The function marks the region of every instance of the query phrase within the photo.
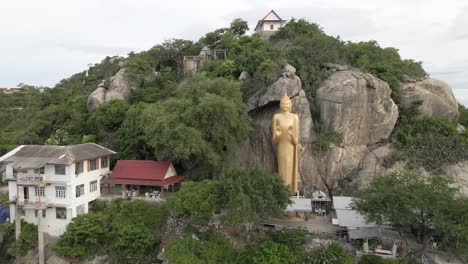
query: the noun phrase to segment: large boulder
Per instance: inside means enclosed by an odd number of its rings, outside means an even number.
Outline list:
[[[421,115],[425,116],[447,118],[455,124],[459,119],[458,103],[449,85],[439,80],[427,78],[421,81],[411,82],[404,83],[401,87],[402,102],[404,107],[410,107],[414,102],[421,101],[421,105],[419,108]]]
[[[320,112],[320,120],[326,130],[339,132],[343,135],[343,146],[353,146],[374,144],[387,139],[390,135],[396,123],[398,116],[398,108],[390,97],[391,91],[387,83],[369,74],[359,73],[361,72],[346,70],[348,71],[337,71],[330,76],[317,91],[316,96],[316,103]]]
[[[271,127],[273,115],[280,111],[279,102],[285,91],[291,99],[293,104],[292,112],[298,114],[300,123],[300,149],[299,160],[300,164],[310,164],[309,160],[313,159],[311,153],[308,149],[310,145],[311,137],[312,119],[310,109],[310,105],[301,86],[301,81],[299,77],[295,75],[295,70],[291,65],[286,65],[283,69],[283,73],[281,77],[269,87],[265,91],[261,91],[251,97],[248,101],[247,108],[252,120],[254,132],[239,148],[236,154],[236,159],[243,167],[257,167],[262,169],[267,173],[272,175],[277,173],[277,164],[275,147],[272,141],[272,129]],[[308,170],[307,166],[300,166],[300,176],[304,179],[315,177],[312,170]]]
[[[128,100],[131,91],[136,89],[141,85],[140,81],[132,80],[126,76],[125,72],[125,68],[122,68],[111,78],[108,86],[105,85],[104,82],[101,83],[96,90],[95,90],[89,95],[87,105],[89,112],[94,112],[99,107],[109,101],[114,100]]]
[[[453,177],[456,186],[460,188],[461,193],[465,196],[468,197],[468,161],[463,161],[455,164],[450,165],[446,166],[445,170],[446,174],[452,177]]]
[[[94,112],[98,109],[97,108],[104,104],[106,101],[107,87],[105,86],[105,82],[103,81],[98,87],[98,88],[91,93],[88,97],[87,103],[87,107],[89,112]]]

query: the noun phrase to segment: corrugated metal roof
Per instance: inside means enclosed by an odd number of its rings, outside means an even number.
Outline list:
[[[333,196],[333,208],[336,209],[351,209],[350,205],[352,202],[353,197],[339,196]]]
[[[66,146],[44,145],[22,145],[18,147],[1,157],[0,158],[0,162],[5,162],[12,163],[12,167],[17,169],[19,168],[28,169],[39,168],[47,164],[61,164],[66,165],[78,161],[90,159],[115,154],[115,152],[94,143],[88,143],[84,144],[72,145]]]
[[[364,228],[360,229],[356,229],[348,230],[349,237],[352,239],[364,239],[375,238],[384,239],[401,240],[401,237],[399,233],[393,230],[391,230],[384,228]]]
[[[358,211],[351,208],[353,197],[339,196],[333,196],[333,208],[335,209],[338,221],[338,225],[343,227],[352,228],[376,227],[377,225],[373,223],[367,223],[363,215],[361,215]]]
[[[367,223],[363,215],[361,215],[358,211],[354,210],[344,209],[340,209],[336,210],[336,212],[337,217],[338,221],[338,225],[343,227],[352,228],[374,227],[378,226],[377,225],[373,223]]]
[[[293,202],[292,203],[288,205],[286,211],[304,211],[311,212],[312,210],[311,199],[305,198],[297,198],[294,197],[289,199]]]

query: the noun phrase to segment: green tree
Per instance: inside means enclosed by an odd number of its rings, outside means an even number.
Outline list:
[[[388,222],[397,229],[404,232],[415,231],[419,241],[426,243],[431,235],[434,234],[434,223],[435,217],[439,214],[446,204],[454,201],[458,190],[451,186],[452,180],[445,176],[432,176],[428,177],[416,172],[404,171],[391,173],[387,175],[374,178],[374,179],[367,188],[357,192],[356,197],[353,202],[353,207],[365,215],[367,220],[381,224]]]
[[[227,169],[221,178],[217,183],[215,191],[216,199],[219,203],[218,208],[223,211],[222,219],[225,224],[235,224],[246,223],[253,224],[264,217],[278,215],[285,209],[291,195],[290,191],[285,187],[281,177],[276,177],[268,176],[259,170],[245,169]]]
[[[199,75],[194,78],[183,82],[178,88],[174,97],[159,104],[151,105],[143,112],[144,131],[148,144],[155,149],[155,156],[161,160],[165,159],[190,162],[196,166],[207,166],[212,169],[220,167],[226,153],[230,151],[250,133],[249,119],[242,101],[240,89],[236,82],[220,78],[210,79],[203,75]]]
[[[82,258],[96,254],[103,244],[107,241],[107,237],[109,232],[108,225],[109,218],[105,215],[101,213],[90,213],[81,215],[73,219],[71,223],[67,225],[66,231],[59,239],[53,250],[59,255],[70,257]]]
[[[255,252],[251,263],[260,264],[283,264],[294,263],[294,256],[290,250],[285,246],[268,240],[261,243],[258,248]]]
[[[211,218],[215,211],[215,197],[213,196],[215,185],[212,181],[206,180],[200,183],[192,182],[187,182],[183,184],[181,189],[174,195],[168,198],[168,205],[171,212],[177,216],[190,216],[196,219],[207,222]]]
[[[70,136],[68,132],[62,129],[57,129],[54,134],[53,134],[46,140],[46,144],[51,145],[61,145],[61,146],[70,144],[71,142]]]
[[[171,263],[177,264],[194,263],[216,264],[220,263],[236,263],[236,253],[230,241],[223,237],[213,232],[207,232],[201,233],[199,239],[194,239],[189,237],[172,241],[167,247],[165,253]]]
[[[109,102],[98,108],[91,118],[90,117],[90,122],[97,131],[107,131],[111,132],[116,131],[121,125],[125,119],[126,113],[130,106],[124,101],[120,100],[113,100]]]
[[[468,110],[464,105],[460,104],[458,106],[459,113],[460,111],[459,123],[467,128],[468,128]]]
[[[145,124],[143,118],[143,113],[146,108],[146,104],[141,103],[132,106],[126,113],[125,119],[120,127],[117,131],[116,138],[116,149],[118,153],[119,158],[124,159],[149,159],[153,157],[154,151],[152,147],[147,144],[145,135],[144,130]]]
[[[113,227],[113,240],[112,247],[114,256],[119,263],[139,263],[153,250],[155,245],[158,241],[158,237],[155,237],[149,229],[141,222],[129,220],[128,221],[122,220],[117,222]]]
[[[249,29],[248,24],[248,22],[240,18],[236,18],[238,19],[235,19],[231,22],[230,27],[229,29],[236,35],[240,36],[245,34]]]
[[[352,257],[346,254],[343,249],[339,244],[335,242],[331,242],[331,243],[324,245],[313,250],[308,257],[309,257],[309,263],[314,264],[352,264],[353,262]]]
[[[21,225],[21,232],[18,240],[14,243],[12,248],[8,251],[9,255],[16,256],[25,256],[29,250],[33,249],[37,246],[38,238],[38,233],[37,226],[28,223],[22,222]]]

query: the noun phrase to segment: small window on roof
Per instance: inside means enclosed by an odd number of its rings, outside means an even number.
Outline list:
[[[274,29],[274,25],[272,24],[270,24],[270,30],[273,30]]]

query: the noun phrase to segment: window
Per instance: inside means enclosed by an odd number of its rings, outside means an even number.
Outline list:
[[[274,25],[272,24],[270,24],[270,30],[273,30],[274,29]]]
[[[55,174],[58,175],[63,175],[67,174],[65,173],[66,169],[65,171],[65,166],[63,165],[55,165]]]
[[[83,204],[84,205],[80,205],[76,207],[76,212],[77,216],[85,213],[85,205]]]
[[[97,189],[97,180],[93,181],[91,181],[90,184],[90,192],[95,192]]]
[[[42,210],[42,218],[46,218],[46,210]],[[35,217],[38,217],[38,210],[35,210]]]
[[[108,168],[108,157],[101,157],[101,168]]]
[[[84,172],[84,162],[82,161],[78,162],[76,162],[75,165],[75,173],[76,175]]]
[[[93,159],[95,160],[88,160],[88,171],[92,171],[98,169],[98,159]]]
[[[34,174],[44,174],[45,172],[45,171],[44,167],[42,167],[38,169],[34,169]]]
[[[29,172],[28,171],[27,169],[21,169],[17,172],[25,174]]]
[[[77,185],[76,188],[76,197],[80,197],[80,196],[84,195],[84,184],[80,184],[82,185]]]
[[[56,198],[66,198],[66,186],[55,186],[56,196]]]
[[[44,187],[35,187],[35,195],[36,197],[40,196],[44,197],[45,196],[44,193]]]
[[[56,219],[67,219],[67,209],[62,207],[56,207]]]

